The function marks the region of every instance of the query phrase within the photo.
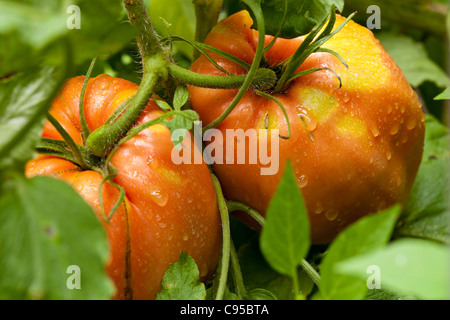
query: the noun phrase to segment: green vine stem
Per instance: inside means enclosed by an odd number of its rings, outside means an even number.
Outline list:
[[[221,258],[218,267],[218,274],[216,277],[218,283],[215,295],[215,300],[223,300],[225,292],[230,261],[231,241],[230,226],[229,221],[228,210],[226,202],[224,198],[220,184],[216,176],[212,173],[210,173],[216,193],[221,219],[222,225],[222,247]]]
[[[248,82],[248,74],[239,75],[221,76],[207,75],[193,72],[173,64],[169,64],[169,71],[172,75],[183,83],[193,85],[199,87],[226,89],[236,89],[241,87]],[[252,80],[247,87],[253,88],[257,88],[260,90],[267,90],[274,86],[277,79],[275,72],[272,69],[261,68],[256,70]]]
[[[113,148],[115,144],[135,123],[145,108],[158,83],[166,80],[169,74],[167,69],[168,61],[151,22],[146,8],[142,0],[123,0],[130,22],[138,30],[137,43],[139,48],[143,66],[143,76],[137,92],[133,100],[130,105],[118,119],[114,123],[105,125],[92,132],[87,141],[87,145],[90,151],[96,156],[103,157]]]
[[[233,241],[231,241],[230,244],[231,269],[233,277],[234,283],[235,293],[240,299],[247,300],[248,296],[247,291],[245,287],[243,278],[239,262],[239,260]]]

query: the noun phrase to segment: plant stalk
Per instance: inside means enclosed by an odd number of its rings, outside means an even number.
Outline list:
[[[169,62],[164,52],[151,22],[146,8],[142,0],[123,0],[130,22],[138,30],[137,43],[139,48],[143,66],[143,76],[137,92],[131,104],[117,120],[111,124],[107,124],[99,128],[91,133],[87,141],[87,145],[90,151],[96,156],[103,157],[113,148],[116,143],[136,122],[144,110],[158,83],[166,80],[169,74],[167,66]]]

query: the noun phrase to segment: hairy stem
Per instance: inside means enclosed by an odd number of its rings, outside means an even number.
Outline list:
[[[113,148],[115,144],[136,122],[144,110],[158,83],[167,79],[168,75],[167,65],[168,61],[151,22],[146,8],[142,0],[123,0],[130,22],[138,31],[137,41],[143,65],[143,76],[138,90],[131,104],[117,120],[111,124],[107,124],[99,128],[91,133],[87,141],[87,145],[90,151],[96,156],[103,157]]]
[[[173,64],[169,64],[169,72],[176,78],[182,82],[188,84],[200,87],[226,89],[236,89],[241,87],[246,82],[247,74],[240,75],[222,76],[207,75],[193,72]],[[266,90],[272,87],[276,80],[276,76],[275,72],[269,69],[261,68],[256,71],[253,80],[250,84],[250,88],[257,88],[261,90]]]

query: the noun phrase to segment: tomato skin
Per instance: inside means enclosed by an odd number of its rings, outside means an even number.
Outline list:
[[[221,183],[226,197],[231,200],[241,201],[253,207],[264,215],[280,180],[287,160],[291,161],[308,210],[311,224],[311,239],[313,244],[328,243],[344,228],[361,217],[388,207],[396,203],[405,204],[422,158],[424,135],[424,115],[417,97],[402,72],[369,30],[351,21],[323,46],[339,53],[348,65],[348,69],[335,57],[328,53],[314,53],[300,66],[298,71],[321,67],[331,68],[341,76],[342,88],[335,75],[328,71],[315,72],[295,79],[284,92],[273,94],[284,106],[289,118],[292,134],[289,140],[279,139],[279,169],[276,175],[261,175],[261,163],[231,164],[213,164],[213,168]],[[217,128],[221,130],[225,139],[227,129],[279,129],[281,134],[286,136],[288,131],[286,121],[280,109],[273,101],[259,96],[250,89],[231,113]],[[241,11],[221,21],[205,39],[205,43],[226,51],[249,63],[254,59],[258,32],[250,28],[253,23],[247,11]],[[211,89],[189,86],[192,107],[206,125],[216,119],[228,106],[236,94],[236,90]],[[290,57],[302,42],[301,37],[294,39],[278,39],[265,56],[268,65],[274,66]],[[206,57],[202,56],[193,63],[191,70],[202,74],[225,75],[211,64]],[[246,71],[227,59],[213,53],[212,57],[225,69],[236,74],[242,74]],[[257,225],[243,213],[236,213],[240,218],[256,229]],[[338,16],[335,27],[344,21],[343,17]],[[266,36],[266,45],[273,38]],[[235,145],[235,158],[239,148]]]
[[[99,188],[102,177],[97,171],[83,170],[69,161],[52,156],[40,155],[26,164],[26,176],[46,175],[67,181],[93,208],[106,230],[110,248],[110,259],[106,267],[108,275],[113,280],[117,290],[112,299],[154,299],[161,288],[161,280],[170,263],[176,262],[181,252],[185,251],[194,258],[199,268],[201,279],[206,281],[214,273],[221,247],[221,235],[220,218],[213,184],[206,164],[183,164],[175,165],[171,159],[172,144],[169,131],[164,125],[155,125],[143,131],[119,147],[111,161],[118,173],[113,181],[123,187],[126,193],[125,199],[111,218],[110,223],[106,222],[100,211]],[[91,131],[101,126],[120,104],[136,93],[138,86],[128,81],[105,75],[101,75],[89,80],[85,96],[85,114],[87,123]],[[68,80],[52,105],[50,112],[63,126],[77,143],[82,143],[78,107],[80,92],[85,77],[76,77]],[[105,212],[109,213],[119,197],[119,189],[108,183],[104,183],[102,191]],[[151,100],[137,123],[142,123],[153,119],[163,113]],[[44,125],[43,137],[62,139],[49,122]],[[84,236],[80,230],[80,236]]]

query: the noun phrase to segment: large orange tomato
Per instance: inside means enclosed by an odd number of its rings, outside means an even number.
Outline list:
[[[241,164],[216,163],[212,166],[223,187],[227,199],[244,202],[264,214],[279,182],[287,160],[291,161],[309,213],[313,243],[326,243],[332,240],[339,231],[362,216],[375,212],[397,203],[405,203],[421,161],[424,138],[424,116],[417,96],[399,68],[368,29],[351,21],[345,27],[322,46],[338,53],[348,65],[348,69],[332,54],[325,52],[312,53],[300,67],[298,71],[314,68],[330,68],[340,76],[342,83],[340,89],[338,78],[327,69],[296,78],[284,92],[266,92],[279,100],[286,110],[292,131],[289,140],[279,139],[279,169],[275,175],[261,175],[262,162]],[[226,140],[227,129],[262,130],[280,129],[280,135],[287,136],[287,123],[279,106],[273,101],[257,94],[254,90],[249,89],[231,114],[218,126]],[[207,36],[205,43],[230,53],[248,63],[252,63],[258,39],[258,32],[251,28],[253,22],[247,11],[241,11],[221,21]],[[237,90],[213,89],[190,86],[191,105],[206,126],[223,113],[236,94]],[[272,48],[265,53],[263,66],[273,68],[292,56],[305,37],[292,39],[277,39]],[[226,76],[202,55],[190,68],[195,73]],[[222,56],[211,52],[212,57],[227,71],[236,74],[244,74],[247,70]],[[242,139],[234,145],[234,155],[236,159],[241,146],[246,141]],[[345,21],[343,17],[337,16],[335,28]],[[273,38],[266,36],[267,45]]]
[[[110,161],[117,170],[117,175],[113,181],[125,190],[126,196],[108,223],[100,212],[99,187],[103,177],[99,172],[92,170],[84,170],[68,160],[51,156],[41,155],[27,164],[26,171],[27,176],[46,175],[67,181],[93,208],[106,229],[110,247],[110,260],[107,265],[107,272],[116,285],[115,299],[153,299],[161,287],[161,280],[170,263],[177,261],[181,252],[185,251],[196,260],[202,279],[206,279],[213,274],[220,254],[221,240],[220,218],[213,184],[206,164],[185,164],[175,165],[171,159],[172,143],[169,130],[164,126],[159,124],[146,129],[120,146]],[[125,101],[136,93],[138,86],[128,81],[106,75],[101,75],[88,80],[85,96],[84,107],[86,121],[91,132],[104,124],[111,114]],[[54,100],[50,112],[72,137],[77,144],[82,144],[82,139],[78,106],[84,77],[80,76],[68,80],[60,93]],[[113,184],[105,183],[102,190],[104,211],[108,214],[119,197],[119,190]],[[163,112],[150,100],[138,123],[142,123],[153,119]],[[42,136],[47,138],[62,139],[60,135],[48,121],[44,127]],[[83,230],[79,230],[80,237],[89,237]]]

